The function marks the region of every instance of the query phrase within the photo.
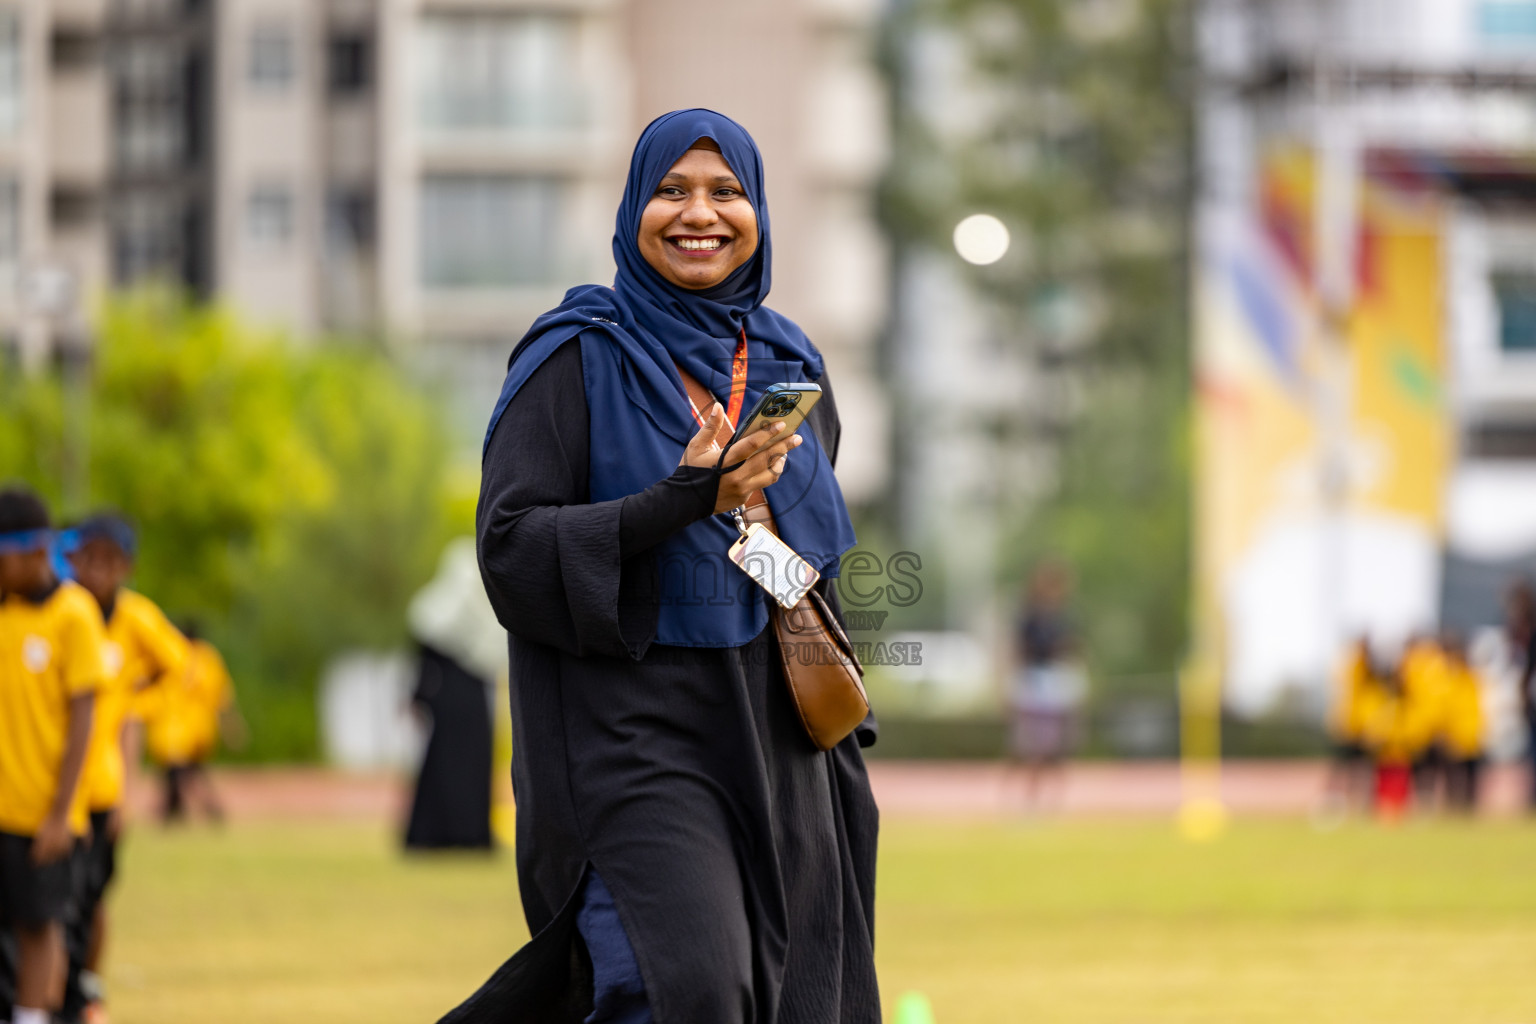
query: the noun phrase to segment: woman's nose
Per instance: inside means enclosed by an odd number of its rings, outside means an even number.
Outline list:
[[[700,195],[690,199],[681,215],[681,222],[691,227],[712,225],[718,220],[718,216],[707,196]]]

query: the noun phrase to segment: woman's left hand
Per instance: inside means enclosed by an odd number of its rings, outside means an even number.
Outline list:
[[[716,440],[725,421],[725,413],[723,407],[716,401],[711,407],[700,428],[686,446],[678,464],[702,468],[712,468],[717,464],[720,448]]]

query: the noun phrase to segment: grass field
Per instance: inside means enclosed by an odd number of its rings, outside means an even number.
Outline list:
[[[877,945],[888,1016],[899,993],[916,988],[930,996],[938,1024],[1197,1022],[1519,1024],[1536,1019],[1536,828],[1508,823],[1416,825],[1390,831],[1362,824],[1321,835],[1300,822],[1241,822],[1213,845],[1187,846],[1166,822],[1126,821],[960,825],[906,820],[884,829]],[[524,938],[511,858],[405,859],[379,828],[348,824],[244,824],[221,833],[137,831],[125,854],[110,979],[117,1024],[257,1024],[293,1020],[348,1024],[426,1024],[471,989]]]

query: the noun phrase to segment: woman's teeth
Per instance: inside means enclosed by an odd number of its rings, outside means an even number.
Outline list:
[[[711,250],[718,249],[722,243],[720,238],[700,239],[673,239],[674,243],[680,248],[687,250]]]

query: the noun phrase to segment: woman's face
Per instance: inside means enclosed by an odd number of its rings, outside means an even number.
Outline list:
[[[642,213],[638,240],[639,248],[646,261],[668,281],[685,289],[705,289],[720,283],[753,256],[758,244],[757,217],[740,183],[712,140],[701,139],[674,164],[663,178]]]

